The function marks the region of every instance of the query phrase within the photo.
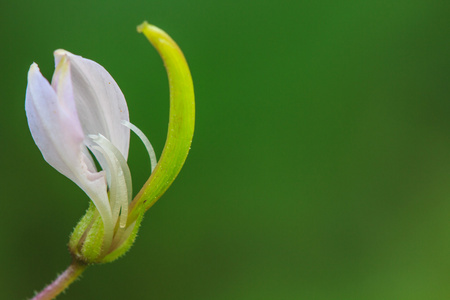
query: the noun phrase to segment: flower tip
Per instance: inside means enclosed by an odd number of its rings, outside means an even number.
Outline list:
[[[68,55],[69,53],[69,52],[63,49],[58,49],[54,51],[54,55],[55,57]]]
[[[28,73],[28,76],[32,76],[32,77],[28,77],[28,80],[31,80],[29,79],[35,76],[35,75],[40,74],[40,70],[37,63],[33,62],[30,66]]]
[[[137,31],[138,33],[142,33],[145,27],[149,26],[150,24],[146,21],[143,22],[143,23],[137,26]]]
[[[95,141],[99,140],[101,135],[99,134],[100,135],[89,134],[88,136],[91,140]]]
[[[161,51],[161,44],[169,44],[175,47],[175,48],[179,48],[176,44],[166,32],[156,26],[152,25],[147,22],[145,20],[142,24],[137,27],[137,29],[139,33],[143,33],[153,46],[159,51]]]
[[[167,35],[164,31],[156,26],[153,25],[148,23],[149,22],[145,21],[143,23],[137,26],[137,31],[140,33],[144,33],[148,38],[152,37],[153,38],[159,38],[162,36]]]
[[[33,70],[39,70],[38,64],[34,62],[33,62],[30,67],[30,71]]]

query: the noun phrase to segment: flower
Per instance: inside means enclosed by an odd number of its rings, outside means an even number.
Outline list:
[[[153,161],[155,161],[154,151],[147,139],[129,120],[128,108],[124,97],[118,85],[107,71],[95,62],[64,50],[56,50],[54,54],[56,67],[51,84],[41,74],[37,65],[33,62],[29,71],[25,105],[27,117],[31,133],[45,160],[57,170],[77,184],[91,199],[100,215],[104,226],[102,249],[108,249],[113,242],[117,221],[122,229],[127,226],[128,208],[132,196],[130,172],[126,163],[129,148],[130,128],[134,129],[145,142]],[[97,171],[92,154],[97,159],[103,170]]]
[[[183,54],[174,41],[162,30],[145,22],[137,28],[139,32],[143,32],[158,51],[163,59],[168,73],[171,98],[168,137],[158,165],[153,148],[143,133],[134,125],[129,122],[128,108],[124,96],[117,84],[108,72],[96,62],[63,50],[54,51],[56,69],[50,84],[40,72],[36,63],[32,64],[29,70],[25,104],[26,113],[32,137],[46,161],[58,171],[76,183],[89,197],[92,201],[88,210],[75,228],[69,242],[69,248],[74,259],[81,263],[97,263],[113,261],[125,253],[133,243],[145,211],[149,209],[169,187],[181,169],[189,151],[194,129],[194,95],[191,75]],[[151,175],[133,201],[131,177],[127,162],[129,146],[130,129],[140,137],[149,152],[151,164]],[[96,170],[96,160],[103,170]]]

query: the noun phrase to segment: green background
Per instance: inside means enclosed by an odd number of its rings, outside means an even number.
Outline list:
[[[44,75],[50,79],[54,69],[52,52],[59,47],[99,62],[113,75],[127,98],[132,122],[142,129],[151,140],[159,157],[164,145],[168,119],[168,82],[161,60],[144,36],[137,33],[135,27],[145,19],[167,31],[183,49],[193,74],[197,108],[196,130],[190,155],[178,179],[157,204],[147,213],[135,244],[127,256],[111,264],[91,267],[60,299],[246,299],[450,299],[450,86],[450,2],[437,0],[323,1],[288,0],[268,1],[233,0],[151,1],[4,1],[0,1],[0,96],[1,106],[0,129],[1,143],[0,168],[0,299],[25,299],[48,283],[71,262],[66,246],[71,231],[88,206],[88,198],[77,186],[46,164],[30,135],[24,111],[26,76],[30,64],[37,61]],[[144,146],[132,135],[129,161],[136,193],[150,172]]]

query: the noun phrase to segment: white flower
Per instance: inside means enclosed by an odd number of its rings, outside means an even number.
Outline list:
[[[48,163],[79,186],[92,200],[100,214],[104,225],[104,237],[103,246],[107,249],[112,242],[116,224],[118,221],[121,229],[127,225],[128,207],[132,197],[130,172],[126,162],[128,156],[130,128],[137,132],[146,145],[151,155],[153,169],[156,161],[151,145],[142,133],[133,125],[129,123],[129,116],[126,101],[118,85],[107,71],[97,63],[63,50],[56,50],[54,54],[56,67],[51,84],[42,76],[36,63],[31,65],[28,75],[28,82],[25,107],[29,126],[34,140]],[[97,171],[91,152],[92,152],[104,171]]]

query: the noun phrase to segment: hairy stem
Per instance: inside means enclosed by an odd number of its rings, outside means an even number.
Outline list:
[[[39,293],[33,298],[30,300],[49,300],[53,299],[66,289],[73,282],[80,276],[85,269],[86,269],[87,265],[76,261],[72,261],[74,262],[61,274],[50,284],[46,287]]]

